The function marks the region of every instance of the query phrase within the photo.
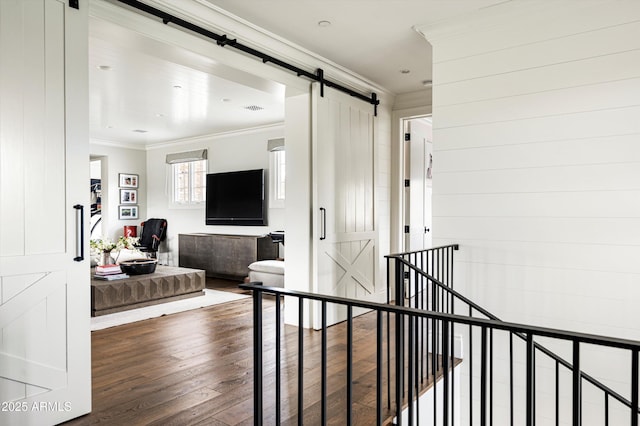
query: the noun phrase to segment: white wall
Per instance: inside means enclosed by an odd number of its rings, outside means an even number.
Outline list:
[[[285,215],[286,219],[286,245],[297,248],[288,252],[285,282],[285,288],[301,291],[310,291],[312,264],[311,239],[312,233],[310,216],[312,207],[311,200],[311,134],[309,130],[311,124],[310,115],[311,102],[309,93],[292,97],[287,97],[285,101],[285,115],[286,173],[287,178]]]
[[[146,154],[144,150],[129,148],[101,142],[91,141],[90,148],[91,159],[100,159],[102,167],[102,227],[104,235],[114,240],[123,234],[123,226],[128,225],[138,225],[146,219],[147,201]],[[139,174],[138,200],[139,220],[118,220],[119,192],[119,173]]]
[[[284,229],[284,208],[268,208],[268,226],[239,226],[205,225],[205,206],[180,208],[170,205],[169,167],[165,162],[167,154],[206,148],[208,152],[208,172],[212,173],[254,169],[269,169],[269,153],[267,149],[267,140],[283,137],[283,125],[264,128],[217,135],[206,136],[152,147],[148,150],[146,159],[147,171],[147,217],[165,218],[168,222],[166,245],[164,249],[169,251],[168,264],[178,265],[178,234],[199,232],[249,235],[261,235],[272,231]]]
[[[456,267],[456,284],[464,294],[505,320],[640,340],[640,261],[640,119],[640,4],[636,2],[595,2],[507,2],[457,21],[421,30],[434,47],[433,121],[434,125],[434,244],[460,243]],[[629,355],[607,354],[607,367],[585,366],[586,371],[611,377],[606,381],[629,398]],[[585,415],[585,424],[602,418]]]

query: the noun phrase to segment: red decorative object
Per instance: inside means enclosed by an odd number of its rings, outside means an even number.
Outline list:
[[[124,230],[123,233],[124,237],[137,237],[137,226],[135,225],[131,225],[127,226],[124,226]]]

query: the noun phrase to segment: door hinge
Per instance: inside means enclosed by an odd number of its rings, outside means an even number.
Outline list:
[[[410,187],[410,181],[409,179],[405,179],[404,183],[404,187]]]
[[[404,136],[404,140],[406,141],[410,141],[410,133],[405,133]]]
[[[409,232],[410,234],[410,227],[409,225],[405,225],[404,229],[404,233],[408,234]]]
[[[69,7],[77,9],[79,9],[79,0],[69,0]]]

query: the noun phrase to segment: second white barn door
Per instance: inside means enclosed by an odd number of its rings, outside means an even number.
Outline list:
[[[330,88],[324,88],[324,96],[320,96],[319,84],[312,87],[314,170],[316,186],[314,239],[316,243],[316,277],[315,290],[319,293],[358,299],[372,299],[376,292],[378,237],[375,218],[375,172],[374,115],[373,106]],[[329,306],[328,315],[329,324],[344,320],[347,310]]]

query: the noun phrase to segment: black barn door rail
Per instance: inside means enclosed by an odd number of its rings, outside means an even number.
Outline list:
[[[321,86],[321,96],[324,92],[323,88],[325,85],[345,93],[351,96],[366,102],[374,106],[374,115],[377,115],[377,107],[380,103],[375,92],[368,96],[359,93],[354,90],[324,78],[324,72],[321,68],[314,73],[305,70],[238,42],[237,39],[231,39],[224,35],[220,35],[180,18],[146,4],[137,0],[117,0],[120,2],[139,10],[159,18],[166,24],[171,23],[178,26],[206,37],[215,40],[216,44],[222,47],[228,46],[261,59],[263,63],[271,63],[285,69],[295,73],[298,77],[304,77],[313,81],[319,82]]]

